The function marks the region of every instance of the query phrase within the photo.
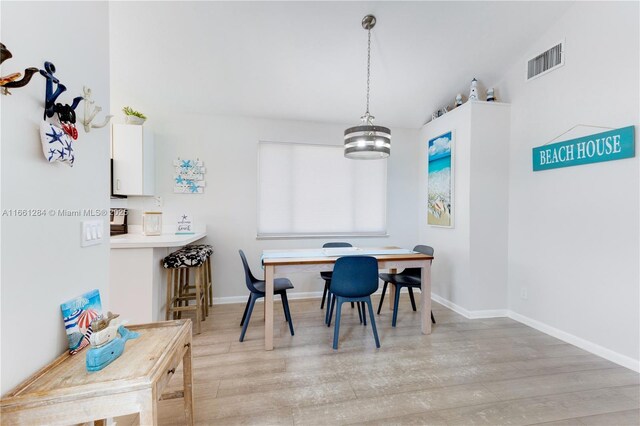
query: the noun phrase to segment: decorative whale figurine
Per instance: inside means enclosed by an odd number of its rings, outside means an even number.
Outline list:
[[[118,330],[121,325],[126,325],[126,321],[122,320],[113,320],[109,322],[109,326],[91,334],[89,341],[93,348],[100,347],[108,343],[116,338],[118,334]]]
[[[101,331],[109,326],[111,321],[119,316],[119,314],[114,314],[109,311],[106,317],[99,317],[93,320],[91,323],[92,332],[95,333]]]
[[[121,337],[116,338],[110,342],[98,348],[91,348],[87,351],[86,358],[86,367],[89,372],[99,371],[118,358],[125,350],[125,341],[139,337],[139,333],[131,331],[120,325],[118,331]]]

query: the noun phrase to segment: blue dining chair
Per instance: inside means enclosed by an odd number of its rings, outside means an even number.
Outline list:
[[[330,285],[331,281],[332,273],[331,271],[320,272],[321,278],[325,280],[325,284],[321,304],[321,309],[324,309],[325,300],[328,296],[327,306],[327,310],[325,316],[325,322],[329,328],[330,324],[330,320],[331,316],[330,309],[331,300]],[[323,248],[344,248],[353,247],[350,243],[344,242],[331,242],[323,244]],[[366,326],[366,317],[363,316],[363,305],[358,304],[358,312],[360,323],[364,323]],[[354,302],[351,303],[351,308],[354,308]]]
[[[341,310],[343,302],[352,302],[366,304],[368,307],[371,325],[377,348],[381,348],[379,340],[370,296],[378,289],[378,263],[376,258],[369,256],[346,256],[338,258],[334,267],[331,283],[330,290],[333,295],[331,302],[331,313],[335,305],[336,315],[334,331],[333,349],[338,350],[339,332],[341,314]],[[363,316],[366,315],[363,309]]]
[[[321,309],[323,309],[330,285],[332,276],[332,271],[320,272],[321,277],[325,282],[323,294],[321,302]],[[352,247],[351,243],[343,242],[328,242],[323,245],[323,248],[343,248]]]
[[[250,292],[249,298],[246,306],[243,315],[240,325],[243,327],[241,333],[239,341],[243,342],[249,322],[256,300],[265,296],[265,281],[255,278],[250,269],[245,255],[243,251],[239,250],[240,255],[244,269],[246,285]],[[286,278],[276,278],[274,281],[274,294],[281,295],[285,318],[289,325],[290,332],[293,337],[294,330],[289,307],[286,290],[294,288],[290,280]]]
[[[408,290],[413,311],[417,311],[413,291],[413,289],[421,289],[421,268],[406,268],[403,272],[395,274],[383,273],[379,274],[379,278],[384,281],[382,293],[377,312],[377,314],[380,314],[388,284],[391,283],[395,285],[395,296],[392,322],[392,326],[396,328],[400,291],[405,286]],[[433,256],[434,250],[432,247],[424,245],[416,245],[412,251]],[[432,323],[436,323],[433,313],[431,311],[431,319]]]

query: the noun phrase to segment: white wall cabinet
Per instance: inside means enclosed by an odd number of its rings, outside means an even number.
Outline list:
[[[475,315],[483,315],[492,310],[507,309],[508,177],[510,122],[510,104],[473,101],[463,105],[425,125],[421,131],[420,152],[421,169],[420,244],[432,245],[435,250],[432,285],[433,293]],[[454,228],[442,228],[427,225],[427,169],[427,141],[449,131],[453,131],[453,142]]]
[[[113,124],[112,129],[113,187],[114,194],[121,195],[153,196],[155,191],[155,175],[154,144],[153,135],[149,127],[142,125]]]

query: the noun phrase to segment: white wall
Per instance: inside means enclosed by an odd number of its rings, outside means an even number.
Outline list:
[[[508,150],[510,106],[504,103],[468,102],[424,126],[417,144],[420,164],[420,183],[419,228],[421,241],[434,247],[436,259],[433,264],[432,292],[437,296],[458,306],[471,316],[488,315],[497,310],[507,310],[507,200]],[[454,226],[450,228],[427,226],[427,145],[428,141],[448,131],[453,131],[453,171],[454,201],[453,206]]]
[[[512,103],[509,192],[509,308],[518,314],[582,340],[584,346],[629,365],[639,360],[639,158],[532,173],[531,148],[544,144],[576,125],[581,124],[616,128],[639,124],[639,6],[637,2],[611,2],[603,3],[577,2],[554,26],[527,49],[527,58],[546,49],[566,37],[566,65],[544,76],[525,84],[525,56],[515,63],[500,86],[502,95]],[[603,131],[596,128],[579,128],[559,140]],[[523,287],[528,292],[527,300],[520,297]]]
[[[261,276],[260,257],[263,249],[319,247],[328,240],[318,239],[257,240],[257,145],[259,140],[329,144],[341,144],[346,125],[204,115],[185,115],[172,109],[172,103],[145,105],[145,99],[133,99],[127,96],[124,69],[115,57],[112,67],[112,104],[114,108],[128,104],[138,105],[150,117],[146,125],[153,126],[156,152],[156,193],[163,198],[163,223],[167,224],[176,220],[179,214],[190,211],[197,226],[205,226],[208,233],[206,242],[213,245],[215,250],[213,264],[214,298],[238,296],[238,301],[245,299],[247,293],[238,249],[244,249],[255,275]],[[413,154],[413,146],[418,130],[392,129],[392,154],[388,162],[388,238],[337,238],[359,246],[395,245],[412,248],[418,242],[415,213],[417,206],[417,166]],[[206,166],[204,194],[173,194],[173,161],[178,158],[201,158]],[[323,283],[317,274],[304,274],[291,277],[295,287],[294,292],[322,291]],[[133,210],[129,223],[140,223],[141,210],[155,210],[153,198],[137,197],[129,200],[128,204]]]
[[[432,266],[432,293],[437,295],[455,304],[469,309],[471,301],[470,234],[470,197],[471,183],[470,179],[471,153],[469,142],[471,138],[471,104],[466,104],[425,125],[420,133],[420,138],[417,142],[417,157],[420,162],[420,199],[418,224],[421,241],[425,244],[434,247],[435,259]],[[453,131],[454,203],[453,219],[455,225],[451,228],[440,228],[427,225],[427,182],[428,163],[427,156],[427,144],[429,140],[449,131]]]
[[[64,352],[67,342],[59,303],[98,287],[107,305],[108,244],[80,249],[80,217],[2,217],[1,326],[1,390],[3,394]],[[65,165],[47,163],[42,153],[39,136],[39,124],[42,119],[45,91],[45,79],[36,74],[28,86],[14,90],[12,96],[1,96],[1,160],[2,172],[1,195],[2,209],[108,209],[109,129],[97,129],[86,135],[79,126],[79,138],[75,143],[76,163],[72,169]],[[3,75],[32,66],[42,68],[45,60],[52,61],[57,68],[57,75],[68,89],[59,99],[66,102],[82,94],[82,85],[89,85],[93,90],[93,97],[105,110],[109,111],[108,3],[60,2],[2,2],[1,39],[14,56],[2,64]],[[81,118],[83,107],[82,102],[76,111]]]

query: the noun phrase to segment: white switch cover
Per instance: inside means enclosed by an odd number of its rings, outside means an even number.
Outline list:
[[[82,221],[81,243],[81,247],[84,247],[101,244],[103,240],[103,230],[104,222],[101,220],[92,220],[88,221]]]

